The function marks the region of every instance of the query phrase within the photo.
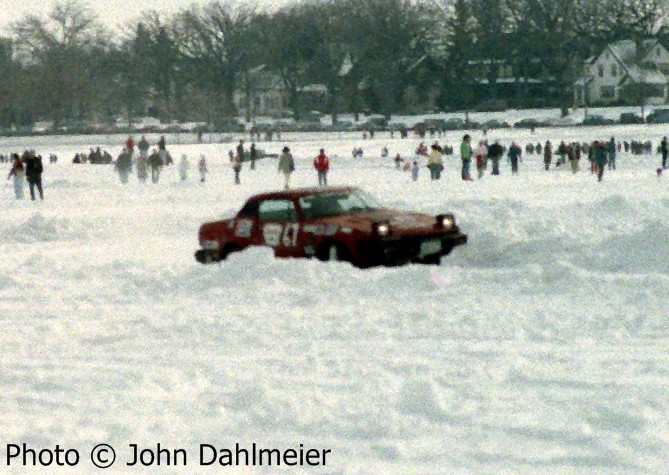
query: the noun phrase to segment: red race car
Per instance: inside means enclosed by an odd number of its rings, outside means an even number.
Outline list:
[[[196,261],[203,263],[219,262],[232,253],[252,246],[271,246],[276,257],[315,257],[322,261],[333,260],[347,261],[358,267],[368,267],[382,265],[397,265],[409,263],[439,264],[442,256],[449,254],[454,247],[467,243],[467,236],[460,231],[452,214],[442,214],[435,216],[412,212],[390,210],[379,205],[375,199],[361,189],[350,187],[308,188],[259,194],[251,197],[234,217],[203,224],[199,231],[199,243],[201,247],[195,254]]]

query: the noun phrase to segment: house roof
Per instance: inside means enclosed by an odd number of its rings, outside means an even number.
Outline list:
[[[633,40],[621,40],[616,42],[615,42],[608,45],[608,49],[618,58],[618,60],[626,65],[634,64],[637,60],[637,43]],[[638,57],[643,58],[659,41],[652,39],[641,40],[640,45],[641,53]]]
[[[632,82],[651,84],[667,84],[667,78],[663,73],[656,69],[646,68],[639,65],[638,58],[644,58],[659,42],[654,39],[646,39],[638,43],[633,40],[621,40],[610,44],[606,47],[616,58],[622,66]],[[626,78],[621,78],[622,83]]]
[[[663,73],[658,70],[653,69],[643,68],[635,64],[628,64],[626,67],[631,80],[637,83],[656,84],[667,84],[667,77]]]
[[[639,42],[627,39],[611,43],[604,49],[604,52],[608,51],[613,55],[624,71],[620,79],[620,84],[627,82],[653,84],[667,84],[669,80],[657,67],[645,67],[638,60],[646,57],[659,42],[655,39],[646,39]],[[573,84],[577,86],[583,86],[591,82],[594,78],[589,75],[581,75]],[[595,57],[588,58],[584,64],[592,64],[604,54],[601,53]],[[640,51],[636,50],[639,46]]]

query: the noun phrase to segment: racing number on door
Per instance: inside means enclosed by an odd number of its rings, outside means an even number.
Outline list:
[[[297,242],[297,238],[299,227],[299,223],[294,223],[288,224],[284,227],[283,225],[272,223],[274,224],[268,224],[263,227],[263,235],[265,243],[270,246],[274,247],[280,244],[286,247],[296,246]]]

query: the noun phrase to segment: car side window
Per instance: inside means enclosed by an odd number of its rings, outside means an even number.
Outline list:
[[[324,216],[334,216],[339,215],[347,211],[346,207],[342,206],[342,202],[344,202],[348,199],[346,194],[341,195],[329,193],[327,194],[320,194],[299,198],[300,205],[306,219],[311,219]]]
[[[239,212],[238,215],[240,217],[254,217],[258,215],[258,209],[259,207],[257,201],[248,201],[244,206]]]
[[[292,200],[266,200],[259,203],[258,212],[259,219],[262,221],[281,222],[296,222],[298,218],[295,206]]]

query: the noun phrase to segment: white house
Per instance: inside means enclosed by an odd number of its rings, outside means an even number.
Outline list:
[[[646,104],[663,104],[667,102],[668,96],[669,74],[669,51],[656,40],[649,39],[638,42],[631,40],[623,40],[607,45],[600,54],[587,60],[584,65],[583,73],[574,84],[574,100],[575,106],[584,106],[625,102],[634,103],[635,99],[629,95],[630,86],[639,86],[643,88]]]
[[[241,81],[239,89],[235,90],[233,96],[233,101],[240,114],[247,115],[247,105],[250,105],[249,117],[255,117],[285,113],[289,107],[288,91],[280,76],[267,70],[265,66],[261,65],[249,71],[247,82]],[[326,107],[327,88],[321,84],[310,84],[298,90],[302,106],[307,110],[322,110]]]
[[[234,92],[233,101],[238,111],[242,114],[246,114],[247,104],[251,107],[250,116],[265,115],[269,113],[284,110],[287,106],[287,95],[285,87],[278,76],[267,71],[264,64],[249,71],[248,84],[241,84],[241,87]]]

